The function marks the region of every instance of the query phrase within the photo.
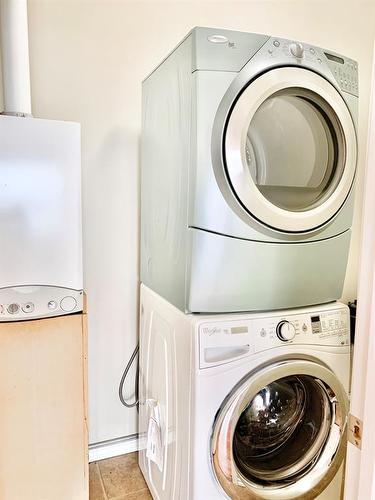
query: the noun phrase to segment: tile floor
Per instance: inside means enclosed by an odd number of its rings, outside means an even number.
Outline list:
[[[137,452],[109,459],[91,463],[90,466],[90,500],[152,500],[152,498],[138,466],[138,459]]]

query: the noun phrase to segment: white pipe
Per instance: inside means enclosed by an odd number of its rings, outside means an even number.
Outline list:
[[[27,0],[0,0],[0,25],[3,83],[4,105],[4,114],[8,114],[20,116],[31,115],[31,101],[29,59],[28,31]]]

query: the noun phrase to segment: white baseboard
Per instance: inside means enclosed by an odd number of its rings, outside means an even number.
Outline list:
[[[133,452],[138,451],[139,447],[138,442],[138,434],[133,435],[129,436],[101,442],[89,445],[89,462],[92,462],[109,458]]]

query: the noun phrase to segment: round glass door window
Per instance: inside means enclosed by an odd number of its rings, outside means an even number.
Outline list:
[[[320,76],[308,70],[297,68],[276,68],[261,75],[242,90],[227,116],[224,128],[216,127],[222,131],[223,156],[215,156],[214,167],[224,195],[232,207],[242,206],[239,212],[243,217],[242,208],[252,218],[274,229],[290,232],[310,231],[325,224],[340,211],[351,189],[355,174],[357,154],[355,127],[347,105],[334,86]],[[218,114],[219,122],[222,115]]]
[[[243,411],[237,423],[233,437],[233,458],[244,477],[257,483],[274,483],[291,481],[304,474],[313,466],[324,447],[331,429],[330,400],[329,389],[320,381],[309,376],[290,376],[278,380],[271,383],[258,392]]]
[[[336,187],[342,175],[345,155],[345,145],[340,128],[334,113],[327,104],[320,100],[319,96],[295,90],[289,89],[270,97],[263,102],[253,116],[248,129],[246,145],[246,159],[252,178],[262,195],[275,205],[285,210],[296,211],[308,210],[328,196]]]

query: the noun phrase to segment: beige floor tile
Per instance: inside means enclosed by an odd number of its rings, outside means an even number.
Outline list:
[[[116,498],[112,500],[152,500],[152,496],[150,494],[148,489],[145,489],[138,492],[131,493],[127,495]]]
[[[96,462],[92,462],[89,467],[89,496],[90,500],[107,500],[102,484],[100,476],[99,468]]]
[[[138,453],[132,453],[125,455],[98,462],[99,467],[104,486],[108,499],[112,500],[125,497],[128,500],[134,500],[139,497],[129,498],[125,496],[133,493],[137,494],[143,490],[147,490],[147,486],[144,480],[141,472],[138,466]],[[146,496],[145,498],[150,498]]]

